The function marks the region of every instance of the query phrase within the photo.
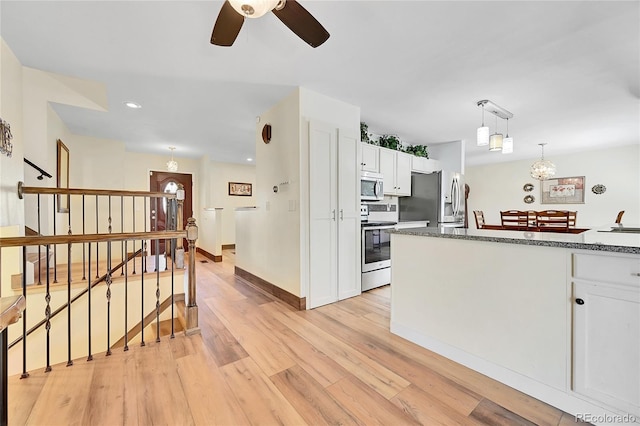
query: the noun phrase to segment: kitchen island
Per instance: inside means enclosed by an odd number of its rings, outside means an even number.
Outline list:
[[[640,422],[640,235],[592,231],[574,234],[452,228],[414,228],[391,231],[392,263],[391,331],[416,343],[572,414],[588,414],[594,424]]]

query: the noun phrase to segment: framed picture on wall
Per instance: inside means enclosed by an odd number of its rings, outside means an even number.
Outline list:
[[[57,188],[69,189],[69,150],[59,138],[57,141]],[[70,206],[69,195],[67,194],[58,194],[57,199],[57,211],[60,213],[69,213]]]
[[[584,203],[585,187],[585,176],[580,176],[578,177],[567,177],[551,179],[542,181],[541,188],[541,204],[567,204]]]
[[[252,196],[252,184],[250,183],[228,182],[228,195],[233,196]]]

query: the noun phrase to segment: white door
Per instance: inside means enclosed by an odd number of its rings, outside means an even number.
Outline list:
[[[338,134],[338,239],[338,299],[343,299],[361,294],[361,254],[360,215],[359,182],[359,140],[357,133],[339,129]]]
[[[631,287],[627,288],[608,284],[582,282],[578,281],[574,283],[573,319],[574,323],[574,391],[638,416],[640,415],[640,289]]]
[[[309,128],[309,184],[310,188],[309,207],[309,239],[310,243],[309,252],[309,308],[313,308],[334,302],[338,300],[337,287],[337,202],[336,192],[337,184],[337,142],[335,129],[318,123],[311,122]]]

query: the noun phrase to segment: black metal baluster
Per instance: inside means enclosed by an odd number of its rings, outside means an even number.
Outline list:
[[[91,280],[88,280],[88,341],[88,354],[87,361],[93,360],[92,351],[92,336],[91,338],[92,323],[91,319],[92,317],[91,312],[92,302],[91,295],[91,291],[92,285]],[[88,258],[88,276],[91,277],[91,243],[89,243]],[[96,241],[96,246],[98,244]]]
[[[121,233],[124,233],[124,197],[122,196],[120,197],[121,207]],[[121,241],[121,249],[122,259],[125,260],[127,255],[124,251],[125,243],[124,241]],[[121,276],[125,275],[124,274],[124,269],[121,269]]]
[[[56,202],[57,196],[53,194],[53,234],[55,237],[56,233]],[[57,283],[57,245],[54,244],[54,283]]]
[[[128,255],[129,254],[125,254],[124,273],[125,271],[124,296],[124,315],[125,321],[124,319],[125,324],[124,335],[125,340],[124,343],[124,351],[129,351],[128,342],[128,264],[129,262]],[[124,240],[124,247],[125,253],[127,253],[128,249],[128,241]],[[134,265],[135,263],[135,256],[134,258]]]
[[[141,326],[141,346],[145,346],[144,335],[144,276],[144,272],[141,275]],[[142,267],[145,272],[146,270],[146,243],[143,239],[141,242],[142,251],[141,256],[142,254]]]
[[[133,225],[132,223],[133,228],[132,230],[135,234],[135,227],[136,223],[135,214],[135,196],[132,196],[132,200],[133,220]],[[136,273],[136,263],[135,258],[134,256],[133,263],[133,275],[137,274]],[[132,250],[134,254],[136,252],[135,245],[135,239],[131,242],[133,243],[133,247]]]
[[[171,258],[171,313],[171,336],[172,340],[175,336],[174,331],[174,305],[175,301],[174,296],[174,263],[175,253]]]
[[[82,197],[82,233],[84,236],[86,232],[85,229],[85,194],[83,194]],[[86,243],[83,242],[83,273],[82,280],[86,280]]]
[[[50,321],[51,315],[50,300],[51,302],[50,287],[50,278],[47,272],[46,283],[46,294],[45,299],[46,303],[45,314],[46,321],[45,325],[46,333],[46,365],[45,372],[51,372],[50,357],[50,331],[51,325]],[[47,256],[46,263],[46,269],[48,272],[50,265],[49,255]],[[49,245],[46,246],[47,254],[50,247]]]
[[[107,351],[106,355],[109,356],[111,355],[110,339],[110,317],[111,295],[111,287],[112,281],[111,272],[111,241],[107,241],[107,272],[106,281],[107,289],[106,293],[107,303]],[[109,229],[111,228],[109,225]]]
[[[67,314],[68,325],[67,329],[68,333],[68,356],[67,367],[73,365],[71,350],[72,343],[71,338],[71,245],[69,242],[67,266],[68,270],[67,275],[68,280],[67,287]]]
[[[94,278],[99,278],[99,245],[97,241],[96,243],[96,277]],[[99,215],[98,211],[99,208],[98,195],[96,195],[96,234],[100,233],[99,232]]]
[[[145,196],[144,201],[144,230],[145,234],[147,232],[146,228],[147,218],[148,218],[147,211],[147,199]],[[147,254],[146,247],[146,242],[144,245],[143,258],[146,258]],[[143,273],[147,273],[146,265],[146,261],[143,261]]]
[[[23,328],[23,337],[22,335],[23,349],[22,355],[23,361],[23,370],[21,375],[21,379],[29,377],[29,375],[26,370],[26,359],[27,347],[26,343],[27,337],[27,310],[26,305],[22,314]],[[27,294],[26,291],[26,246],[23,246],[22,255],[22,294],[26,301]]]
[[[41,264],[42,260],[41,251],[41,245],[38,245],[38,285],[42,285],[41,278],[41,269],[42,271]],[[41,233],[40,225],[41,221],[40,214],[40,195],[38,192],[37,197],[37,231],[39,236]],[[47,252],[47,256],[48,258],[48,254]],[[47,271],[48,273],[48,268]]]
[[[157,333],[156,342],[160,342],[160,319],[159,321],[160,313],[160,282],[159,251],[159,239],[156,238],[155,245],[156,243],[155,263],[156,261],[156,327]],[[156,226],[157,224],[157,213],[156,215]]]

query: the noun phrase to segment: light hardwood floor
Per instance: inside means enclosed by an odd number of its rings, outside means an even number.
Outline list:
[[[9,378],[9,424],[58,425],[166,424],[171,425],[314,425],[337,424],[377,425],[567,425],[575,423],[572,416],[389,333],[389,286],[376,289],[357,297],[312,310],[299,312],[252,287],[233,273],[233,251],[224,250],[222,263],[213,263],[198,255],[197,271],[200,335],[163,337],[160,343],[148,342],[146,347],[131,345],[128,353],[116,348],[111,356],[96,355],[93,361],[77,360],[72,367],[55,366],[51,372],[32,372],[28,379]]]

